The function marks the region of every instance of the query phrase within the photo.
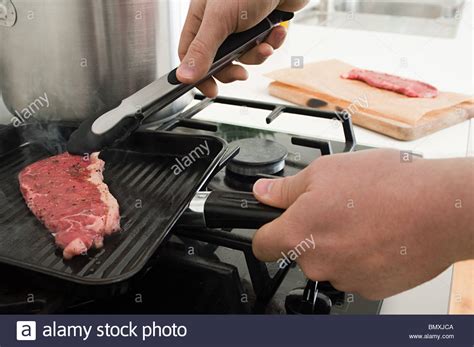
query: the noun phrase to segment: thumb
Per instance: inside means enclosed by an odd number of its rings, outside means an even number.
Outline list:
[[[187,84],[191,84],[200,80],[208,73],[218,49],[231,32],[226,21],[220,21],[215,19],[220,17],[215,11],[214,6],[208,6],[205,11],[197,33],[190,43],[179,67],[177,71],[177,76],[180,81]]]
[[[294,203],[299,196],[306,192],[308,184],[305,169],[296,175],[275,179],[261,179],[256,182],[253,187],[253,192],[256,198],[261,202],[268,205],[280,208],[286,209]]]

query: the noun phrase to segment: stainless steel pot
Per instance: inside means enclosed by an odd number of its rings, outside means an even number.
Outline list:
[[[33,117],[43,120],[81,120],[94,115],[99,115],[118,105],[120,101],[156,79],[161,71],[169,71],[177,63],[171,50],[174,45],[169,23],[169,0],[160,0],[0,0],[0,88],[5,103],[10,112],[21,121]],[[178,106],[172,105],[166,112]]]

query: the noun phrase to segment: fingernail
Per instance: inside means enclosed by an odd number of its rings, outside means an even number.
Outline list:
[[[188,79],[192,79],[194,76],[195,71],[194,66],[192,66],[186,62],[182,62],[178,69],[178,72],[180,76]]]
[[[259,179],[255,184],[253,190],[257,195],[261,196],[265,196],[270,194],[273,183],[273,180],[271,179]]]
[[[266,52],[265,57],[267,57],[267,58],[273,55],[274,51],[274,49],[272,48],[270,49],[269,49],[267,53]]]
[[[260,49],[260,54],[262,58],[267,58],[271,56],[273,54],[274,50],[270,45],[265,45],[265,47],[262,47],[261,51]]]
[[[285,38],[287,36],[287,32],[286,28],[282,27],[286,30],[279,30],[277,33],[277,38],[281,40]]]

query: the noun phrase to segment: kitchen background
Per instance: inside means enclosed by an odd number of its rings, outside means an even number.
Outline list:
[[[358,1],[342,0],[315,0],[290,23],[287,42],[264,65],[248,67],[250,74],[249,80],[220,86],[220,95],[280,103],[285,102],[268,94],[268,86],[271,80],[262,75],[280,68],[289,68],[296,57],[306,63],[335,58],[358,67],[395,74],[427,82],[441,90],[474,95],[473,76],[473,36],[474,26],[472,20],[473,8],[471,0]],[[428,158],[438,158],[462,156],[473,156],[472,138],[473,124],[468,120],[413,141],[401,141],[355,126],[355,133],[358,143],[379,147],[388,147],[417,152]],[[267,113],[244,108],[230,111],[227,105],[212,105],[195,116],[199,119],[246,126],[332,140],[344,140],[339,128],[329,121],[294,115],[280,117],[269,125],[264,121]],[[453,271],[452,267],[433,280],[406,292],[384,300],[381,313],[445,314],[449,311],[450,297],[455,294],[451,290]],[[159,32],[157,48],[159,59],[157,76],[163,73],[171,66],[179,64],[176,53],[180,30],[187,11],[188,1],[159,1],[160,10],[157,15],[161,23],[166,22],[169,29]],[[7,125],[11,116],[0,100],[0,122]]]

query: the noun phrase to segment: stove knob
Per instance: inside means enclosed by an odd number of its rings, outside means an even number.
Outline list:
[[[344,305],[345,301],[345,293],[334,288],[330,282],[319,282],[318,285],[318,290],[326,295],[330,298],[333,305]]]
[[[317,294],[316,300],[314,305],[306,300],[304,294],[305,288],[296,288],[290,292],[285,301],[285,307],[287,314],[330,314],[332,303],[330,298],[326,294],[319,292]]]

